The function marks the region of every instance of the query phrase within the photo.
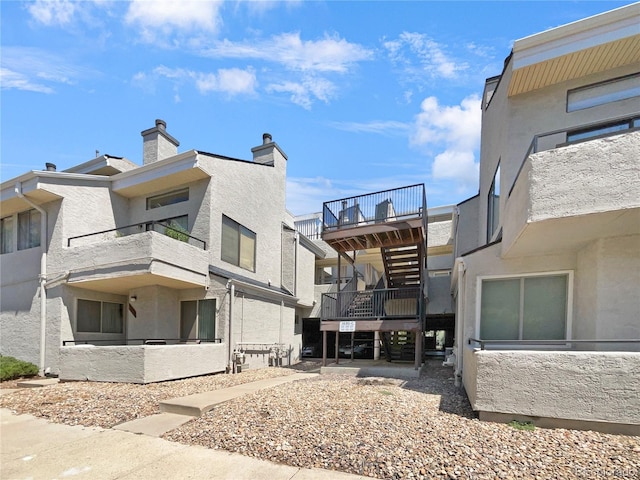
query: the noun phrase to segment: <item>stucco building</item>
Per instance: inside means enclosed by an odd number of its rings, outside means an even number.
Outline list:
[[[456,302],[457,375],[461,378],[472,405],[482,419],[511,420],[535,420],[536,424],[566,425],[640,433],[640,207],[640,4],[634,4],[515,41],[501,75],[487,79],[482,104],[482,127],[479,194],[458,205],[455,240],[456,262],[451,290]]]
[[[1,184],[1,323],[0,352],[30,361],[61,378],[145,383],[233,369],[236,349],[244,353],[244,368],[298,362],[301,348],[301,319],[313,305],[314,260],[324,253],[294,230],[291,215],[285,210],[286,154],[266,133],[261,144],[252,149],[253,160],[242,160],[194,150],[178,153],[179,142],[167,132],[165,121],[157,120],[155,126],[143,132],[143,166],[126,159],[104,155],[62,172],[49,163],[44,171],[31,171]]]

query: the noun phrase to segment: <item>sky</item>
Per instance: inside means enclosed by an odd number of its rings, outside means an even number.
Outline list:
[[[168,133],[180,141],[179,152],[193,149],[250,161],[252,147],[260,145],[266,131],[287,155],[287,208],[295,215],[321,211],[321,202],[424,182],[429,207],[459,203],[477,193],[481,111],[480,102],[485,79],[499,74],[515,40],[634,2],[628,1],[439,1],[177,1],[39,0],[26,2],[0,1],[0,180],[4,182],[31,170],[42,170],[47,161],[56,164],[59,171],[92,159],[99,153],[120,156],[142,164],[142,131],[155,126],[155,118],[166,120]]]

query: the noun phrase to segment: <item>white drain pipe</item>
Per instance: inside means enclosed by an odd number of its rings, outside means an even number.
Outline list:
[[[38,211],[41,215],[41,244],[42,252],[40,266],[39,282],[40,294],[40,343],[39,366],[39,373],[42,377],[45,373],[46,351],[46,303],[47,299],[46,294],[46,289],[48,237],[47,226],[47,211],[27,198],[22,192],[22,186],[21,182],[17,182],[15,188],[15,192],[17,196]]]

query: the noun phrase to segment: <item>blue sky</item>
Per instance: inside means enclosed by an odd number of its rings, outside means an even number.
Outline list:
[[[94,158],[97,151],[141,163],[142,147],[141,131],[153,126],[156,117],[167,121],[167,131],[181,142],[179,151],[194,149],[249,160],[252,147],[261,144],[263,132],[269,132],[288,156],[287,206],[295,215],[321,210],[322,201],[417,183],[426,183],[429,206],[457,203],[477,193],[480,116],[479,99],[486,78],[499,74],[514,40],[634,2],[626,1],[449,2],[403,1],[224,1],[80,1],[56,0],[27,2],[1,1],[1,181],[6,181],[29,170],[43,169],[45,162],[53,162],[61,170]]]

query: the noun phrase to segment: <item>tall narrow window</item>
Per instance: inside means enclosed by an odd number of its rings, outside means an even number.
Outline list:
[[[561,274],[549,276],[534,276],[500,279],[486,279],[481,282],[480,335],[482,339],[491,340],[562,340],[566,338],[568,306],[568,275]]]
[[[14,232],[13,224],[14,224],[12,216],[0,219],[0,254],[9,253],[13,252],[13,230]]]
[[[250,230],[227,217],[223,215],[222,222],[221,259],[226,262],[230,263],[250,271],[255,271],[256,234]]]
[[[41,226],[41,214],[37,210],[34,209],[18,214],[18,250],[22,250],[40,246]]]
[[[500,164],[499,162],[488,194],[487,219],[487,242],[490,242],[498,228],[500,221]]]
[[[181,301],[180,335],[181,339],[202,340],[214,340],[215,334],[216,299],[207,299],[203,300]]]

